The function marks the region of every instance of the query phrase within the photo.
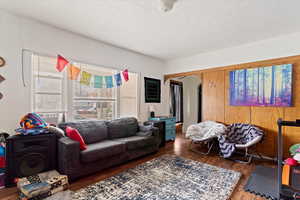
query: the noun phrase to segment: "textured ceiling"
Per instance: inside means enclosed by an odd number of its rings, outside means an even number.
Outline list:
[[[29,17],[54,26],[77,33],[118,46],[148,55],[167,60],[239,45],[269,38],[281,35],[300,31],[300,0],[244,0],[178,0],[173,10],[167,13],[162,12],[158,8],[158,0],[37,0],[0,0],[0,8],[14,13],[20,15]]]

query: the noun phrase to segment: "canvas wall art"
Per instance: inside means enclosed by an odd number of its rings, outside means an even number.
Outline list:
[[[280,107],[288,106],[292,106],[292,64],[283,64],[285,65],[280,65],[264,67],[247,69],[236,70],[230,72],[230,105],[235,106],[282,106]]]

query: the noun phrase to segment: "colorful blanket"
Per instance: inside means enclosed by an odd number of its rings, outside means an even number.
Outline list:
[[[29,113],[23,117],[20,122],[20,124],[21,128],[16,129],[16,132],[20,133],[24,135],[35,135],[45,133],[49,133],[48,126],[48,125],[45,120],[41,118],[38,114],[34,113]]]

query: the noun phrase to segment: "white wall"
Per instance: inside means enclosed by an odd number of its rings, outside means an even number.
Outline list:
[[[144,93],[143,76],[145,76],[162,79],[163,75],[162,70],[166,65],[163,61],[122,49],[93,40],[68,32],[24,18],[16,16],[0,10],[0,56],[5,58],[7,65],[0,69],[0,74],[4,76],[6,80],[0,84],[0,92],[4,94],[3,100],[0,100],[0,109],[1,113],[0,120],[0,131],[6,131],[12,134],[14,129],[18,127],[18,122],[23,115],[30,111],[30,89],[28,83],[29,76],[28,69],[25,69],[25,79],[28,87],[23,87],[21,76],[22,62],[21,57],[22,53],[22,49],[28,49],[33,51],[52,55],[61,54],[72,59],[90,63],[108,66],[114,66],[121,69],[127,68],[132,71],[141,73],[141,87],[140,96],[141,100],[140,115],[140,120],[145,121],[148,116],[148,106],[144,102]],[[162,104],[156,104],[157,114],[164,114],[168,113],[168,106]],[[162,102],[166,102],[166,98],[162,93]]]
[[[183,85],[183,132],[186,132],[187,128],[192,124],[194,124],[198,122],[198,117],[199,99],[199,95],[198,88],[201,82],[199,78],[197,77],[192,76],[188,76],[182,79]]]
[[[200,54],[183,58],[176,59],[168,61],[167,64],[166,73],[175,73],[184,72],[202,69],[208,68],[225,66],[235,64],[239,64],[243,63],[269,59],[290,56],[296,55],[300,55],[300,33],[291,34],[270,39],[244,45],[236,47],[224,49],[212,52]]]

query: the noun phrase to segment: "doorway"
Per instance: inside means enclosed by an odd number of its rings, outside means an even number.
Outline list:
[[[169,83],[170,85],[170,115],[176,117],[177,125],[182,124],[180,132],[185,133],[188,127],[193,124],[196,124],[202,121],[202,90],[201,81],[199,76],[190,75],[192,76],[187,76],[172,78]]]
[[[176,118],[176,123],[182,123],[183,121],[183,83],[179,81],[171,80],[170,83],[170,93],[171,111],[171,115]]]

